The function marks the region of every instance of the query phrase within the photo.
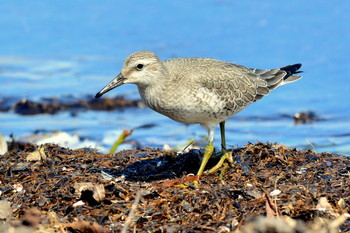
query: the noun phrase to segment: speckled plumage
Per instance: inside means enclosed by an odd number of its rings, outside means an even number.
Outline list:
[[[276,69],[266,70],[248,68],[240,65],[210,58],[193,57],[187,58],[178,58],[162,61],[153,52],[141,51],[132,54],[126,58],[121,73],[96,95],[97,98],[109,90],[126,83],[137,84],[141,97],[147,106],[160,113],[167,116],[176,121],[189,124],[199,123],[209,131],[209,141],[213,141],[214,131],[215,126],[224,121],[231,116],[240,111],[250,104],[261,98],[277,87],[297,80],[302,77],[295,75],[302,64],[297,64]]]

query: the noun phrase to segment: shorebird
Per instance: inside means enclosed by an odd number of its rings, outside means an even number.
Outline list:
[[[250,104],[260,99],[282,85],[293,82],[302,77],[294,74],[300,73],[301,64],[296,64],[274,69],[255,69],[228,62],[210,58],[198,57],[178,58],[162,61],[154,53],[147,51],[140,51],[129,55],[125,60],[121,72],[97,94],[96,98],[113,89],[124,84],[136,84],[141,97],[145,104],[152,109],[178,122],[189,124],[199,124],[208,130],[208,145],[205,149],[203,158],[197,174],[200,178],[203,173],[206,165],[214,150],[213,143],[215,127],[220,123],[222,157],[217,165],[208,172],[218,169],[227,158],[232,163],[232,155],[226,151],[225,128],[225,120],[242,110]]]

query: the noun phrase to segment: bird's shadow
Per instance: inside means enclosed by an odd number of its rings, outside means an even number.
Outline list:
[[[125,180],[132,181],[144,181],[148,182],[167,179],[171,179],[178,178],[182,177],[187,174],[196,174],[199,168],[201,162],[202,154],[199,150],[191,150],[187,153],[181,154],[177,156],[166,155],[158,157],[153,159],[139,160],[133,163],[129,164],[126,168],[122,169],[110,168],[105,168],[100,171],[105,174],[113,177],[117,177],[124,176]],[[214,166],[218,162],[218,158],[213,158],[208,161],[207,168]]]
[[[104,168],[100,170],[102,173],[111,177],[117,177],[124,176],[125,180],[135,182],[140,181],[149,182],[161,180],[180,178],[188,174],[196,174],[200,166],[203,154],[202,150],[193,149],[186,153],[181,154],[177,156],[166,155],[160,156],[156,158],[139,160],[130,164],[125,169],[109,168]],[[243,174],[248,174],[250,170],[249,162],[250,158],[243,158],[240,153],[243,148],[231,149],[233,154],[234,164],[239,164],[243,171]],[[218,163],[220,159],[220,152],[214,153],[215,155],[210,158],[205,169],[210,169]]]

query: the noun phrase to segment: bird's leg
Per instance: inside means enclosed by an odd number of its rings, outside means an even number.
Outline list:
[[[211,141],[209,141],[209,143],[205,149],[203,158],[199,169],[197,173],[198,176],[201,176],[202,175],[206,165],[213,152],[214,148],[213,146],[213,142]]]
[[[221,121],[223,122],[220,122],[220,126],[221,140],[221,145],[222,149],[221,150],[221,154],[223,155],[227,152],[226,147],[225,131],[225,121]]]
[[[223,166],[223,164],[227,159],[230,164],[232,164],[233,163],[232,152],[228,152],[226,148],[225,131],[225,121],[221,121],[223,122],[220,122],[221,141],[222,150],[221,151],[221,157],[219,161],[214,167],[210,169],[208,173],[212,173],[214,172]]]
[[[214,151],[213,142],[214,137],[215,125],[201,125],[204,127],[208,130],[208,140],[209,142],[205,149],[201,164],[199,169],[197,173],[197,176],[200,177],[203,173],[208,161],[212,155],[213,151]],[[195,181],[194,184],[195,186],[198,185],[198,181]]]

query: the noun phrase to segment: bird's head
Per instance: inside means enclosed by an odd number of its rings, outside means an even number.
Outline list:
[[[118,75],[99,92],[94,96],[97,98],[101,96],[105,93],[117,87],[127,83],[135,84],[140,87],[149,85],[156,84],[158,79],[163,77],[165,72],[167,72],[161,60],[154,53],[146,51],[142,51],[131,54],[127,57],[124,62],[123,68],[119,75]]]

